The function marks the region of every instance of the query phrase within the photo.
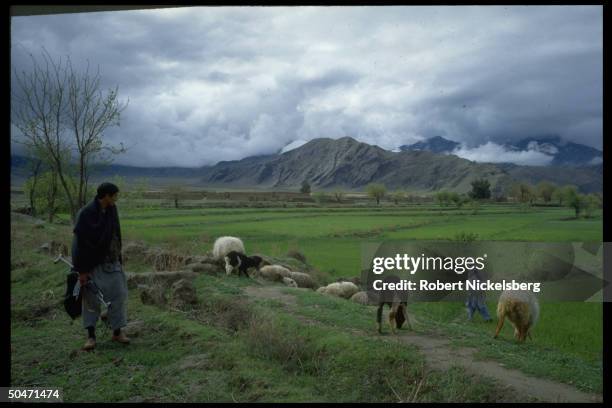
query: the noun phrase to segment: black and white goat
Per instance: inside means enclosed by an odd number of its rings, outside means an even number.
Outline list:
[[[248,278],[247,268],[255,267],[258,271],[262,263],[262,258],[258,256],[253,256],[249,257],[239,252],[235,251],[231,251],[224,257],[225,261],[225,267],[227,276],[236,268],[238,268],[238,273],[239,277],[242,273]]]

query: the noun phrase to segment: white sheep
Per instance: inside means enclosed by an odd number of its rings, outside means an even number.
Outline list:
[[[277,265],[266,265],[261,268],[257,274],[264,279],[272,281],[281,281],[285,278],[291,278],[291,271],[283,266]]]
[[[357,303],[365,305],[368,305],[368,295],[366,291],[360,291],[351,296],[350,300]]]
[[[297,288],[298,286],[296,282],[296,281],[291,278],[287,277],[283,277],[282,280],[284,284],[290,287],[294,287]]]
[[[301,272],[293,271],[290,274],[290,278],[296,282],[297,286],[301,288],[305,288],[316,289],[317,285],[313,278],[309,274]]]
[[[228,236],[218,237],[213,246],[213,257],[217,260],[222,260],[226,255],[232,251],[238,252],[242,254],[246,254],[243,242],[239,238]]]
[[[335,282],[328,285],[324,287],[317,289],[317,292],[331,295],[344,298],[349,300],[355,293],[359,292],[358,286],[351,282],[345,281],[343,282]]]

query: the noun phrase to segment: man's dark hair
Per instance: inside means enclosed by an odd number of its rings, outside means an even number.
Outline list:
[[[103,198],[107,195],[113,195],[119,191],[119,189],[115,184],[108,182],[104,182],[98,186],[96,198],[98,199],[102,199]]]

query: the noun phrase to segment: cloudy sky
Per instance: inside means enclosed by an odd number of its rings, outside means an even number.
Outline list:
[[[507,152],[501,144],[531,136],[558,134],[561,138],[602,149],[602,6],[552,6],[459,6],[441,7],[202,7],[13,17],[11,22],[12,66],[17,69],[29,69],[28,51],[40,54],[42,47],[57,58],[69,55],[74,66],[98,65],[106,87],[118,85],[120,98],[130,99],[119,126],[108,130],[104,136],[109,143],[124,142],[131,150],[117,159],[117,163],[145,166],[198,166],[260,154],[269,154],[320,137],[337,138],[347,136],[391,150],[438,134],[463,144],[459,154],[472,160],[489,161],[501,158],[525,164],[545,163],[548,157],[539,151]]]

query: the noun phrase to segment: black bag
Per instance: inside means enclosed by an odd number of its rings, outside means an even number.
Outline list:
[[[79,279],[79,274],[75,271],[71,270],[67,276],[67,281],[66,292],[64,298],[64,307],[67,313],[72,319],[73,321],[81,315],[82,311],[82,294],[80,290],[78,297],[73,296],[73,290]]]

